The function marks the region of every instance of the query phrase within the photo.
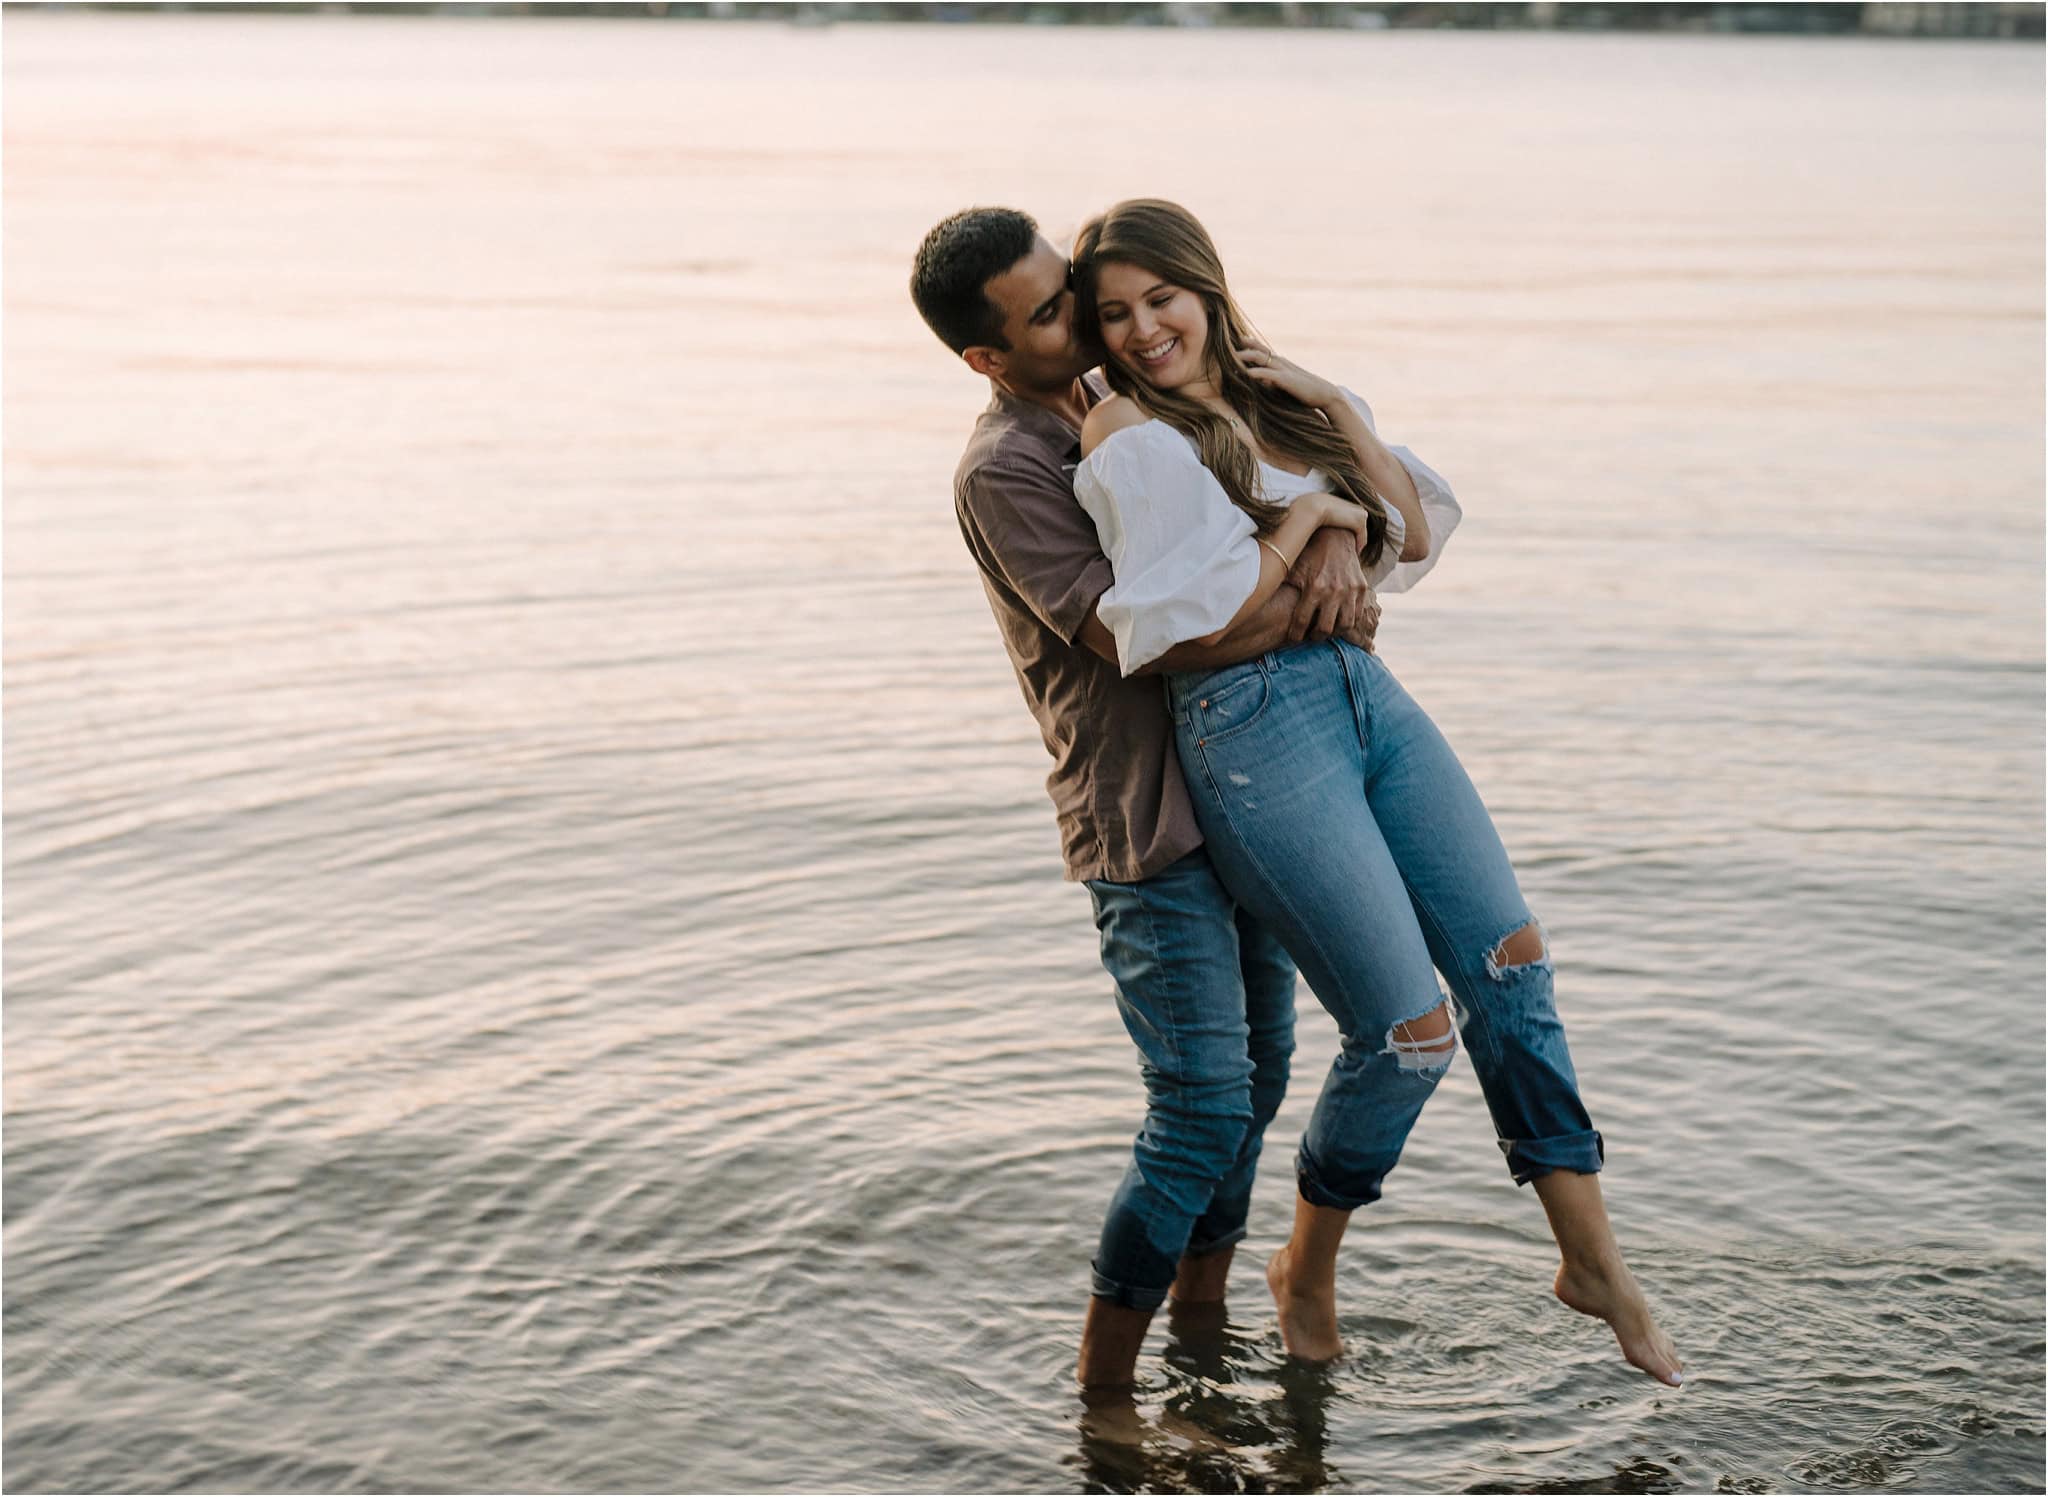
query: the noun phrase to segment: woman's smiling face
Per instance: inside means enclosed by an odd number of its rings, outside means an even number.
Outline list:
[[[1199,379],[1207,370],[1208,318],[1201,295],[1129,262],[1105,261],[1099,266],[1096,279],[1096,307],[1102,342],[1107,354],[1153,387],[1171,390]]]

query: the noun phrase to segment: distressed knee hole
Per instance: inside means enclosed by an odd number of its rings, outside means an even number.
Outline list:
[[[1548,958],[1547,946],[1539,924],[1533,920],[1503,939],[1485,958],[1488,976],[1497,980],[1508,970],[1540,964]]]
[[[1456,1032],[1447,1001],[1425,1015],[1392,1026],[1388,1032],[1386,1053],[1393,1053],[1401,1070],[1435,1070],[1448,1065],[1456,1050]]]

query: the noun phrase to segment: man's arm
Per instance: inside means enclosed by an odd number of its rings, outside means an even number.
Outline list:
[[[1137,670],[1134,675],[1213,669],[1251,659],[1313,634],[1319,639],[1339,635],[1370,651],[1380,612],[1357,562],[1356,537],[1351,531],[1334,528],[1318,532],[1297,561],[1295,572],[1267,602],[1212,644],[1183,641]],[[1092,612],[1085,618],[1076,640],[1114,664],[1118,659],[1113,635]]]
[[[1130,673],[1136,676],[1215,668],[1254,658],[1288,642],[1288,633],[1301,592],[1290,583],[1283,582],[1274,595],[1216,642],[1207,645],[1191,640],[1176,645]],[[1084,622],[1077,641],[1112,663],[1119,661],[1113,634],[1092,613]]]
[[[1086,625],[1097,624],[1095,607],[1114,581],[1111,565],[1101,551],[1094,521],[1079,507],[1057,459],[1027,449],[959,476],[954,499],[964,538],[984,573],[991,575],[1063,642],[1077,644]]]

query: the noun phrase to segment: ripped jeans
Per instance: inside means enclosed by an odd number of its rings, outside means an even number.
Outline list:
[[[1605,1150],[1581,1099],[1553,998],[1551,964],[1488,812],[1443,736],[1378,658],[1341,640],[1293,646],[1228,668],[1167,678],[1179,754],[1211,862],[1232,896],[1285,945],[1343,1038],[1296,1157],[1300,1191],[1313,1204],[1349,1209],[1373,1201],[1454,1053],[1435,973],[1440,970],[1456,1001],[1458,1031],[1481,1086],[1509,1169],[1518,1185],[1555,1169],[1598,1172]]]

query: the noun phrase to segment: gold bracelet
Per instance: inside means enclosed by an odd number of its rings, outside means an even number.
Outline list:
[[[1285,569],[1291,571],[1293,563],[1278,547],[1262,537],[1257,540],[1281,560]]]

